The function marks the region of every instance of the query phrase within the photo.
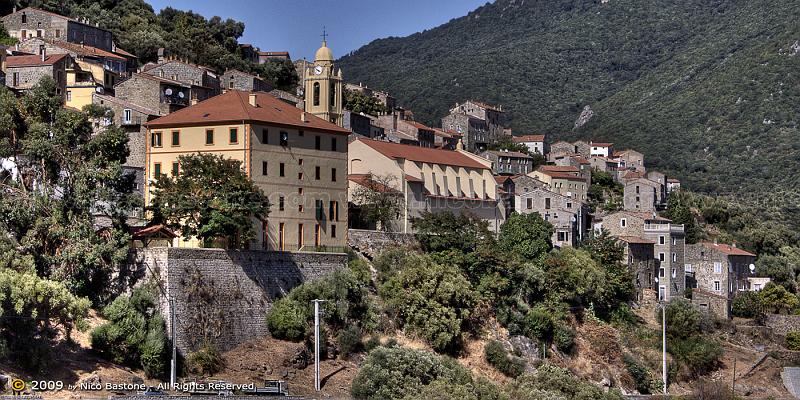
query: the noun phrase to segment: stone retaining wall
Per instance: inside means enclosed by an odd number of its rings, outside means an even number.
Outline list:
[[[324,277],[347,263],[347,255],[340,253],[300,253],[184,248],[150,248],[134,250],[130,256],[135,270],[144,271],[138,275],[158,276],[162,297],[158,302],[167,323],[167,333],[171,328],[171,317],[169,299],[174,299],[176,323],[176,343],[179,350],[185,354],[198,348],[205,342],[211,342],[224,351],[252,338],[268,335],[266,315],[275,300],[303,282]]]
[[[418,244],[413,234],[398,233],[367,230],[350,229],[348,232],[348,244],[355,250],[364,254],[371,259],[378,255],[382,251],[389,248],[401,246],[417,246]]]
[[[795,331],[800,331],[800,315],[792,315],[770,314],[765,318],[765,326],[772,328],[773,333],[784,337],[788,332]]]

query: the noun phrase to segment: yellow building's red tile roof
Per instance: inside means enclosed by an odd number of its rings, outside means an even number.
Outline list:
[[[489,169],[487,166],[468,156],[457,151],[427,148],[416,146],[360,138],[357,139],[385,156],[393,159],[397,159],[401,158],[417,162],[465,167],[466,168]]]
[[[195,105],[187,107],[149,122],[148,127],[172,127],[184,125],[202,125],[237,121],[256,122],[289,126],[301,129],[319,130],[338,134],[349,135],[349,131],[333,123],[315,116],[310,113],[305,113],[305,119],[300,116],[305,112],[265,92],[250,92],[231,90],[223,94],[209,98]],[[249,97],[251,93],[256,96],[256,106],[249,105]]]

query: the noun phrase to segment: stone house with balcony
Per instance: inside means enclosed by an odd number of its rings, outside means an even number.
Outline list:
[[[686,287],[685,264],[685,233],[683,225],[673,224],[671,220],[658,216],[656,213],[626,210],[613,213],[604,217],[602,223],[595,228],[607,230],[614,237],[632,236],[652,241],[654,242],[654,256],[657,263],[658,273],[654,280],[658,280],[659,298],[667,300],[674,296],[681,296]]]
[[[191,86],[187,84],[169,79],[142,73],[136,73],[126,80],[120,83],[115,86],[115,97],[137,105],[145,109],[157,111],[160,116],[166,115],[190,105],[189,95]]]
[[[169,80],[180,82],[190,87],[189,98],[191,100],[202,101],[206,99],[217,95],[221,93],[221,84],[219,76],[209,68],[174,59],[168,59],[163,57],[163,49],[160,49],[161,54],[157,64],[149,64],[144,67],[142,73]]]
[[[55,81],[57,94],[61,95],[62,97],[66,97],[67,75],[68,69],[74,68],[74,62],[69,54],[47,54],[43,51],[41,54],[33,55],[21,55],[7,56],[5,60],[6,86],[18,92],[24,92],[31,89],[45,76],[50,76]]]
[[[527,174],[533,171],[533,158],[523,153],[505,150],[489,150],[478,154],[482,157],[486,158],[492,162],[492,169],[495,174],[504,175],[512,175]]]
[[[646,178],[629,179],[624,183],[623,202],[623,207],[625,210],[638,211],[645,211],[652,212],[664,209],[666,204],[666,199],[662,197],[661,187],[658,183]]]
[[[748,279],[754,275],[749,266],[755,264],[756,255],[732,245],[709,242],[702,242],[686,246],[686,253],[685,268],[694,288],[698,288],[732,299],[740,292],[753,290]]]
[[[349,163],[348,175],[370,175],[378,177],[390,177],[392,188],[402,193],[404,198],[402,209],[395,224],[397,230],[404,233],[411,233],[413,229],[410,223],[411,219],[420,215],[423,211],[436,212],[470,213],[488,222],[491,230],[496,232],[505,219],[505,210],[498,185],[492,173],[490,161],[460,149],[454,151],[408,145],[368,139],[358,137],[349,143],[348,153]]]
[[[611,158],[617,162],[620,168],[628,170],[633,170],[641,172],[647,172],[644,163],[644,155],[637,151],[630,149],[619,151],[615,151]]]
[[[552,242],[555,247],[576,246],[584,237],[586,229],[589,225],[589,212],[588,207],[585,203],[551,191],[541,186],[533,188],[526,192],[514,196],[514,211],[521,214],[538,213],[554,227]]]
[[[443,130],[455,132],[462,136],[462,141],[467,151],[478,153],[487,150],[489,144],[495,143],[504,133],[503,123],[504,113],[501,107],[497,107],[473,100],[468,100],[451,108],[449,114],[442,118],[441,126]]]
[[[668,196],[671,192],[680,190],[681,186],[680,180],[679,180],[675,178],[668,178],[666,188],[667,194]]]
[[[560,194],[583,202],[587,201],[587,196],[589,183],[586,176],[581,176],[581,171],[575,167],[545,166],[540,166],[537,170],[530,173],[528,175],[543,182],[547,189]]]
[[[518,136],[513,136],[512,139],[514,143],[522,144],[527,148],[530,153],[537,153],[543,155],[547,154],[547,150],[546,135],[520,135]]]
[[[635,236],[618,236],[617,239],[623,247],[623,262],[627,266],[633,277],[636,290],[636,301],[643,301],[644,290],[656,290],[656,283],[655,279],[658,273],[657,264],[654,249],[655,242],[651,240]]]
[[[0,21],[11,37],[21,41],[30,38],[39,38],[64,41],[76,44],[82,44],[109,51],[115,51],[112,33],[105,29],[100,28],[97,24],[93,24],[87,19],[76,19],[31,7],[18,10],[14,9],[13,13],[0,17]]]
[[[272,85],[260,78],[259,76],[234,69],[228,69],[220,78],[220,82],[224,90],[258,91],[269,92],[273,89]]]

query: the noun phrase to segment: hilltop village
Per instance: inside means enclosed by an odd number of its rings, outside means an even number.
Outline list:
[[[260,299],[283,297],[294,287],[329,273],[328,266],[346,264],[348,251],[372,259],[386,242],[403,242],[418,233],[415,220],[444,212],[479,219],[495,237],[512,216],[536,214],[551,226],[550,246],[557,249],[576,248],[595,237],[608,234],[622,250],[620,262],[629,271],[637,305],[688,297],[695,308],[724,320],[732,319],[732,304],[737,297],[764,289],[771,279],[755,275],[756,255],[729,243],[687,241],[685,226],[664,216],[671,196],[682,191],[680,180],[648,167],[647,156],[635,150],[589,139],[565,142],[555,133],[511,131],[502,106],[466,98],[453,105],[435,127],[421,122],[391,94],[347,80],[347,72],[337,66],[333,51],[325,39],[311,61],[294,61],[300,83],[295,91],[280,90],[261,77],[238,70],[217,71],[159,51],[157,61],[141,64],[136,56],[116,46],[112,32],[91,23],[27,7],[0,18],[16,45],[0,48],[1,81],[20,98],[47,78],[53,81],[64,108],[72,110],[105,109],[107,114],[91,114],[90,121],[96,134],[113,125],[126,132],[129,152],[122,167],[142,205],[124,216],[130,235],[131,264],[148,275],[163,275],[166,294],[186,285],[189,269],[236,284],[241,293],[230,304],[246,300],[253,311],[252,321],[236,320],[237,327],[218,335],[228,349],[250,338],[268,335],[265,317],[271,306]],[[183,157],[200,154],[213,155],[239,162],[248,180],[265,194],[269,202],[268,217],[251,219],[255,236],[246,241],[210,242],[153,221],[147,207],[153,204],[158,178],[181,176]],[[254,63],[291,58],[287,52],[265,51],[244,43],[240,48],[241,56]],[[170,330],[171,316],[192,311],[190,292],[177,312],[163,299],[157,302]],[[197,350],[198,344],[186,331],[176,339],[180,351]],[[228,254],[193,251],[211,247],[242,250]],[[100,233],[112,223],[98,217],[95,229]],[[258,267],[279,268],[279,274],[257,272]],[[13,159],[4,159],[3,170],[14,171]],[[247,266],[234,276],[232,265]]]

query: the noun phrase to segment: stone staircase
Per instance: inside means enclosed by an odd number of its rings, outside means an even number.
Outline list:
[[[796,398],[800,399],[800,367],[785,367],[781,373],[781,377],[785,388]]]

